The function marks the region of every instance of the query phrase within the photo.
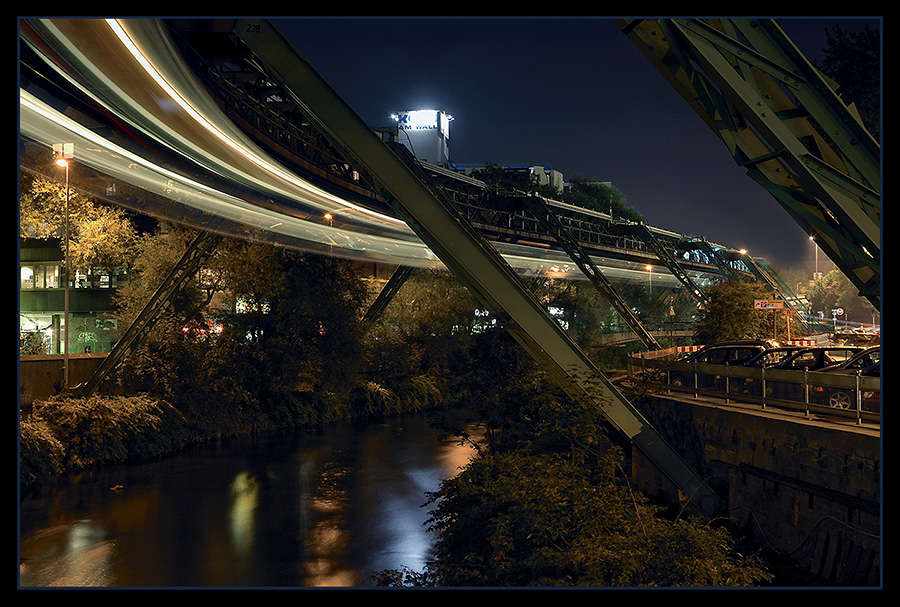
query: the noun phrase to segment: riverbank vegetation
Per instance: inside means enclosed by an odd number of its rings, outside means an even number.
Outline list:
[[[466,440],[465,430],[439,420],[447,409],[463,410],[485,431],[478,459],[428,498],[438,557],[425,572],[378,572],[379,585],[492,586],[752,585],[766,579],[765,569],[751,556],[741,556],[723,529],[661,511],[628,485],[623,452],[610,439],[595,407],[567,400],[515,342],[495,316],[482,308],[451,274],[438,270],[415,270],[379,319],[365,324],[364,314],[384,283],[364,278],[359,266],[343,260],[240,241],[225,240],[198,278],[174,300],[112,378],[111,390],[84,398],[61,395],[35,405],[21,424],[20,478],[25,485],[83,468],[165,457],[188,445],[224,437],[414,411],[426,412],[438,426]],[[546,305],[560,309],[559,318],[576,340],[613,368],[622,368],[625,350],[597,348],[595,339],[604,324],[615,322],[614,313],[590,295],[590,283],[549,280],[532,285]],[[117,296],[119,326],[126,328],[193,237],[191,232],[170,226],[141,240],[130,263],[134,278]]]
[[[490,330],[477,336],[470,352],[465,376],[468,389],[458,393],[485,431],[478,457],[457,476],[444,481],[439,490],[429,496],[430,524],[437,540],[435,560],[422,571],[396,570],[377,572],[375,579],[382,586],[523,587],[756,586],[770,579],[763,560],[750,550],[737,546],[726,527],[657,506],[630,485],[627,473],[627,448],[621,448],[598,412],[596,403],[573,400],[561,393],[506,332]],[[445,426],[445,430],[466,438],[465,428]]]
[[[363,279],[358,268],[346,261],[235,240],[225,240],[206,265],[199,280],[192,282],[175,298],[99,392],[86,398],[64,393],[34,405],[22,417],[20,428],[20,484],[27,485],[87,467],[146,460],[172,453],[188,445],[226,437],[366,417],[416,411],[441,400],[435,375],[422,372],[436,356],[420,346],[417,331],[406,330],[407,339],[379,339],[378,328],[362,326],[360,319],[377,286]],[[133,281],[116,291],[118,327],[128,327],[192,239],[193,232],[167,225],[159,232],[143,237],[129,261]]]

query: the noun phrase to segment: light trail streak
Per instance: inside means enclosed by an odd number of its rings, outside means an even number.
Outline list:
[[[111,143],[99,135],[46,105],[26,91],[20,91],[20,128],[23,135],[48,147],[57,141],[74,141],[78,161],[102,173],[172,200],[177,203],[247,226],[319,244],[333,244],[353,252],[353,257],[366,254],[396,261],[405,260],[412,264],[433,264],[436,258],[424,243],[368,234],[358,234],[350,230],[315,223],[256,206],[157,165],[150,161]]]
[[[199,124],[210,133],[244,158],[263,170],[280,179],[326,200],[341,208],[349,208],[361,213],[367,214],[380,221],[391,222],[399,226],[407,227],[403,221],[353,204],[341,198],[315,187],[258,155],[237,142],[226,134],[192,106],[152,64],[117,20],[108,18],[106,22],[128,51],[151,78],[168,94],[171,99]],[[333,213],[339,209],[333,209]]]
[[[154,48],[161,43],[143,22],[139,33],[117,20],[87,20],[105,23],[141,69],[126,80],[134,94],[122,89],[108,73],[114,71],[112,58],[100,57],[109,64],[98,65],[78,49],[78,45],[54,22],[46,20],[40,22],[55,47],[65,49],[87,82],[100,82],[102,90],[96,92],[76,81],[83,91],[147,135],[220,175],[237,175],[236,182],[261,188],[289,200],[296,200],[324,211],[334,212],[335,204],[351,211],[365,211],[362,215],[350,214],[348,223],[338,227],[302,219],[271,209],[265,209],[157,165],[112,143],[22,91],[21,133],[45,145],[76,139],[79,161],[126,183],[151,191],[179,203],[238,224],[275,234],[297,239],[319,245],[331,245],[336,255],[417,266],[443,267],[435,255],[400,221],[358,206],[316,187],[264,157],[265,152],[251,150],[238,141],[241,132],[226,133],[236,127],[223,115],[197,109],[205,101],[211,109],[216,105],[173,84],[175,76],[165,76],[159,60],[147,56],[143,48]],[[526,273],[563,275],[573,280],[585,278],[564,253],[505,243],[493,244],[516,271]],[[226,147],[220,152],[211,152],[156,116],[155,111],[174,121],[164,108],[146,108],[136,99],[153,85],[141,83],[148,78],[196,124]],[[611,280],[626,281],[643,280],[643,264],[597,260],[597,264]],[[218,155],[226,149],[248,160],[270,177],[265,183],[230,165]],[[670,274],[661,273],[653,279],[675,287],[681,284]],[[392,225],[387,235],[369,233],[374,229],[384,229],[384,221]],[[279,182],[287,183],[303,192],[303,196],[280,187]]]

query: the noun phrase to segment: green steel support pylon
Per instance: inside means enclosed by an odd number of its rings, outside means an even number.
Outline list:
[[[180,260],[170,272],[109,354],[87,382],[76,388],[81,396],[89,396],[126,357],[158,318],[160,313],[168,303],[171,297],[182,289],[185,284],[195,276],[202,264],[214,251],[221,240],[219,235],[207,232],[200,232],[190,244]]]
[[[746,168],[749,176],[767,190],[818,245],[867,299],[880,310],[881,254],[880,206],[881,147],[865,129],[857,113],[837,96],[836,86],[809,62],[772,19],[617,19],[618,26],[728,147],[738,165]]]
[[[350,163],[361,167],[376,178],[395,210],[441,260],[485,306],[507,319],[510,332],[528,352],[544,365],[549,374],[574,398],[589,399],[612,426],[653,463],[704,513],[711,516],[721,513],[723,502],[600,371],[543,308],[493,246],[475,230],[440,192],[430,190],[409,168],[346,104],[321,78],[271,24],[263,20],[236,20],[233,30],[273,79],[281,84],[320,132],[331,140]]]
[[[535,196],[525,196],[514,199],[537,219],[545,230],[555,239],[597,290],[602,295],[634,333],[649,350],[660,350],[661,346],[644,326],[631,309],[622,299],[611,283],[578,243],[569,233],[542,198]]]
[[[368,326],[376,320],[383,312],[387,306],[408,278],[413,270],[413,266],[399,266],[393,273],[388,281],[382,289],[374,302],[370,305],[365,314],[362,321],[364,326]]]

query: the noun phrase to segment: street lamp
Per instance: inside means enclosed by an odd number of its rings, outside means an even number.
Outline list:
[[[324,217],[328,222],[330,228],[333,227],[333,215],[329,212],[324,213]],[[329,257],[333,257],[333,238],[331,234],[328,234],[329,244]]]
[[[649,294],[652,295],[652,265],[647,264],[644,268],[648,271],[649,281]]]
[[[69,285],[70,281],[69,226],[69,202],[70,198],[69,185],[69,159],[73,157],[74,149],[74,144],[69,143],[53,144],[53,153],[56,165],[65,168],[65,233],[64,288],[64,387],[68,390],[70,365],[69,360]]]
[[[815,244],[815,239],[814,235],[810,235],[809,240],[813,243],[815,255],[815,268],[813,276],[814,281],[818,279],[818,247],[816,243]]]

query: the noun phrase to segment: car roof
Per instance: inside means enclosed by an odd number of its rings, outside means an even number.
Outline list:
[[[848,360],[832,365],[827,366],[819,370],[827,372],[847,367],[854,363],[858,360],[876,351],[880,350],[880,346],[871,346],[863,349]]]
[[[700,350],[703,350],[720,347],[750,346],[757,345],[765,346],[769,348],[781,347],[781,343],[771,340],[749,339],[743,340],[731,340],[716,342],[705,346]]]

